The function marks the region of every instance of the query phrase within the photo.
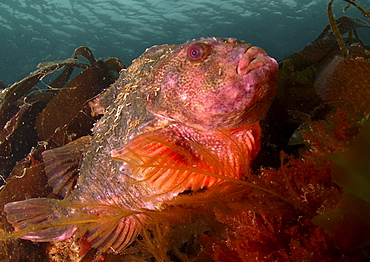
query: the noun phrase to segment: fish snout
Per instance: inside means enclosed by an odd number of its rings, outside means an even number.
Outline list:
[[[259,47],[253,46],[244,51],[246,52],[242,54],[241,55],[241,56],[236,69],[238,75],[245,75],[251,71],[257,68],[265,65],[272,61],[271,60],[271,59],[263,49]]]

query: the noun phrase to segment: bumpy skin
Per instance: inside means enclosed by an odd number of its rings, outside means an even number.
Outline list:
[[[127,69],[121,72],[120,78],[106,92],[101,98],[101,105],[106,106],[105,115],[96,123],[91,143],[84,152],[77,186],[65,200],[45,199],[34,199],[6,204],[7,219],[16,229],[25,232],[22,238],[37,241],[61,240],[71,237],[77,230],[81,234],[87,232],[87,239],[102,252],[121,251],[135,239],[145,221],[145,210],[156,210],[162,202],[186,190],[195,190],[223,182],[222,176],[240,179],[259,150],[259,139],[260,131],[258,123],[264,116],[276,92],[278,67],[276,61],[265,54],[263,50],[233,39],[210,38],[193,41],[177,46],[156,46],[149,49]],[[165,166],[172,166],[189,168],[180,172]],[[216,177],[208,176],[198,170],[214,173]],[[59,222],[68,221],[67,225],[60,226]],[[159,165],[152,170],[147,165]],[[85,219],[88,223],[74,223]],[[18,216],[21,211],[27,218]],[[38,227],[39,222],[47,224]],[[144,179],[141,183],[132,183]]]
[[[188,43],[177,49],[172,54],[177,58],[164,61],[157,67],[147,79],[150,88],[148,92],[150,96],[148,109],[152,112],[175,120],[198,129],[212,130],[219,129],[232,129],[248,123],[256,122],[262,119],[274,96],[276,89],[270,87],[276,85],[276,64],[271,58],[267,58],[263,50],[237,41],[233,39],[226,40],[222,43],[214,38],[201,43],[207,43],[208,55],[203,62],[194,62],[186,58],[188,47],[193,43]],[[247,73],[250,59],[254,59],[250,68],[264,64],[264,67]],[[244,53],[248,50],[248,54]]]

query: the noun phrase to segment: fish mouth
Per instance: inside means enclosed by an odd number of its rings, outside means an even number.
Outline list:
[[[263,49],[259,47],[253,46],[249,48],[248,48],[241,56],[236,69],[238,75],[245,75],[249,73],[251,71],[255,69],[263,66],[271,62],[271,59]]]

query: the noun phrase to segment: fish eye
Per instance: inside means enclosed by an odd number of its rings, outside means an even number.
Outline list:
[[[200,43],[195,43],[188,48],[187,52],[187,56],[190,61],[195,62],[201,62],[205,60],[208,57],[209,53],[209,46],[204,43],[202,43],[198,42]]]

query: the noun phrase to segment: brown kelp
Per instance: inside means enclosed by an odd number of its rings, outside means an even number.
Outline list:
[[[46,196],[51,193],[44,170],[44,165],[41,158],[41,154],[45,149],[56,147],[89,133],[92,125],[96,120],[90,114],[89,101],[109,86],[117,78],[117,74],[124,65],[119,59],[109,59],[107,63],[95,59],[88,47],[81,47],[76,49],[71,58],[63,61],[41,64],[39,69],[24,79],[3,90],[1,94],[0,121],[3,127],[0,144],[2,157],[0,162],[2,182],[6,183],[0,193],[2,230],[9,230],[3,215],[3,205],[8,202],[42,196]],[[26,241],[17,240],[8,242],[6,246],[2,241],[1,255],[3,260],[8,257],[21,258],[27,255],[29,246]],[[70,80],[72,74],[75,68],[80,68],[84,70]],[[49,83],[45,82],[45,77],[50,74],[55,77]],[[90,64],[77,60],[77,56],[85,58]],[[58,95],[59,91],[67,95]],[[40,255],[39,251],[34,253]],[[58,115],[58,120],[54,117]],[[48,122],[43,124],[43,120]],[[56,73],[61,70],[60,74]]]
[[[39,69],[20,81],[1,91],[0,123],[3,128],[0,134],[1,159],[0,164],[2,177],[6,178],[9,174],[15,163],[27,155],[32,147],[36,147],[38,142],[37,136],[40,135],[43,141],[49,143],[50,148],[54,142],[59,146],[70,141],[72,137],[81,136],[91,129],[91,125],[95,120],[89,116],[87,101],[101,92],[117,78],[103,61],[95,60],[88,47],[78,47],[71,58],[63,61],[41,64]],[[64,68],[63,72],[55,77],[45,88],[36,86],[41,81],[48,75]],[[74,68],[86,69],[67,83],[72,73]],[[76,60],[77,56],[82,56],[92,63],[91,65]],[[117,68],[124,68],[122,61],[116,60]],[[69,94],[66,96],[57,95],[59,92]],[[42,125],[42,121],[48,121],[48,125]],[[17,144],[21,139],[25,144]],[[112,68],[116,73],[120,69]],[[112,65],[112,61],[106,64]],[[59,110],[65,106],[64,110]]]

